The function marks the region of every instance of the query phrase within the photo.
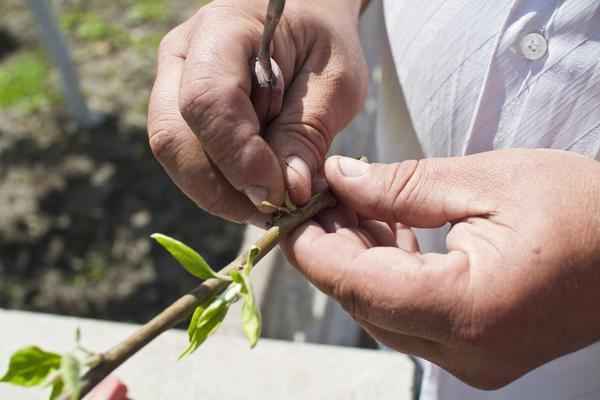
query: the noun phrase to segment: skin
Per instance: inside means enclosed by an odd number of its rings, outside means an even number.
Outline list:
[[[102,381],[86,398],[90,400],[127,400],[127,388],[124,383],[117,378],[113,376],[109,376]]]
[[[298,228],[284,244],[289,258],[317,286],[336,299],[374,338],[397,350],[427,358],[473,386],[488,389],[503,386],[541,364],[600,340],[600,291],[600,168],[598,163],[567,152],[544,150],[505,150],[458,158],[411,161],[389,165],[364,165],[363,175],[343,176],[341,158],[331,158],[325,165],[326,180],[341,200],[339,207]],[[256,206],[263,199],[282,205],[286,188],[297,205],[308,200],[331,140],[358,112],[366,91],[366,69],[355,28],[361,4],[357,1],[288,0],[284,15],[273,37],[271,56],[279,66],[286,91],[279,115],[263,115],[269,107],[252,98],[252,77],[248,65],[258,52],[267,1],[216,0],[169,33],[161,42],[156,82],[151,96],[148,129],[152,151],[175,182],[199,207],[235,222],[256,222],[261,219]],[[446,254],[421,254],[410,227],[432,228],[450,223]]]
[[[327,182],[344,204],[298,228],[285,242],[286,254],[299,270],[320,289],[340,302],[347,312],[374,338],[393,349],[425,358],[439,365],[465,382],[478,388],[493,389],[507,384],[541,364],[600,340],[600,163],[568,152],[553,150],[502,150],[463,157],[368,165],[349,158],[333,157],[324,165]],[[447,254],[420,254],[417,242],[409,227],[431,228],[451,223],[446,239]]]
[[[201,207],[211,213],[236,222],[252,222],[260,220],[256,206],[263,200],[282,205],[286,188],[295,204],[303,204],[310,198],[313,177],[322,166],[325,155],[335,134],[348,124],[358,111],[366,94],[367,71],[356,29],[360,5],[357,0],[326,2],[319,0],[289,1],[272,41],[272,57],[280,68],[286,90],[281,111],[268,125],[261,136],[260,122],[263,116],[258,116],[251,100],[252,79],[248,63],[257,55],[261,39],[267,1],[216,0],[201,9],[192,17],[166,35],[159,48],[157,75],[150,101],[148,122],[149,140],[153,153],[180,189]]]

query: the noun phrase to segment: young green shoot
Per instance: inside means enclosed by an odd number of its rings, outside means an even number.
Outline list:
[[[260,312],[258,308],[249,278],[249,274],[256,258],[261,253],[257,245],[248,250],[248,255],[245,263],[242,267],[241,271],[233,270],[229,276],[215,273],[202,256],[186,245],[174,239],[162,234],[152,234],[153,238],[175,257],[186,270],[195,276],[202,279],[215,279],[226,282],[231,282],[225,290],[217,296],[213,296],[204,302],[195,309],[188,327],[188,337],[189,343],[188,348],[178,357],[181,359],[193,353],[206,339],[217,331],[228,312],[230,306],[242,297],[244,302],[242,306],[242,321],[243,329],[249,341],[251,348],[255,347],[261,332],[261,323]]]
[[[188,332],[189,345],[180,358],[192,353],[211,335],[216,331],[225,317],[230,305],[242,298],[242,317],[243,329],[252,348],[256,345],[261,333],[261,317],[249,277],[250,272],[256,262],[275,247],[285,235],[319,212],[336,204],[336,197],[329,189],[312,196],[308,203],[293,211],[275,216],[269,224],[269,228],[250,249],[222,268],[218,273],[213,271],[203,257],[183,243],[164,235],[156,234],[151,236],[178,260],[187,271],[204,281],[191,291],[181,297],[129,336],[103,353],[96,353],[83,347],[80,341],[81,335],[79,331],[75,332],[75,345],[69,353],[61,354],[44,351],[36,346],[29,346],[19,349],[11,356],[7,372],[0,378],[0,382],[29,387],[36,386],[51,387],[50,399],[71,400],[84,396],[119,366],[161,334],[191,316]]]
[[[54,400],[65,391],[70,393],[70,400],[78,400],[81,390],[81,376],[82,370],[88,370],[100,362],[101,356],[82,347],[80,343],[80,332],[78,328],[75,334],[75,345],[72,351],[62,354],[45,351],[36,346],[27,346],[18,350],[11,356],[7,372],[0,378],[0,382],[26,387],[33,387],[38,386],[51,387],[50,400]]]

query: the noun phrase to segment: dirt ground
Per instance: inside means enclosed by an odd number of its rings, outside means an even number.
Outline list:
[[[69,117],[62,102],[58,75],[41,47],[37,28],[23,0],[1,0],[0,13],[0,307],[33,310],[98,318],[142,322],[197,283],[148,237],[152,232],[160,232],[176,237],[201,252],[212,265],[222,265],[234,256],[240,244],[242,227],[222,221],[201,211],[175,187],[152,156],[147,143],[145,121],[148,95],[154,76],[156,48],[161,36],[200,7],[201,1],[183,0],[135,0],[101,1],[57,0],[51,2],[70,45],[90,107],[106,117],[97,129],[79,129]]]

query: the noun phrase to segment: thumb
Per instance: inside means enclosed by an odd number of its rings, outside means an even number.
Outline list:
[[[306,203],[310,198],[312,184],[322,167],[328,150],[335,135],[345,127],[358,112],[364,94],[347,79],[339,79],[335,92],[326,83],[319,80],[308,85],[308,90],[299,84],[299,80],[294,81],[286,95],[281,112],[268,127],[265,137],[271,148],[278,158],[283,170],[283,175],[288,192],[292,201],[299,205]]]
[[[473,216],[480,216],[489,214],[493,211],[491,189],[494,185],[493,178],[489,173],[476,174],[478,163],[470,157],[443,158],[406,161],[392,164],[368,164],[352,158],[335,156],[328,159],[325,165],[325,175],[330,187],[343,202],[363,216],[388,222],[396,221],[413,227],[430,228],[442,226],[446,223]]]

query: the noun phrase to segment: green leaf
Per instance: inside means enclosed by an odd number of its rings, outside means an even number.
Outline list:
[[[66,354],[62,356],[60,364],[60,372],[63,383],[64,381],[64,386],[71,395],[71,400],[78,400],[81,389],[80,366],[79,361],[73,356],[69,354]]]
[[[214,278],[222,280],[232,280],[227,276],[219,274],[213,271],[201,255],[183,243],[165,235],[157,233],[150,236],[154,239],[173,255],[182,266],[189,272],[198,278],[205,279]]]
[[[242,308],[242,320],[244,332],[249,341],[251,349],[255,347],[260,336],[261,330],[261,319],[260,310],[255,300],[255,298],[251,283],[247,274],[234,270],[231,274],[233,281],[241,285],[240,294],[244,301]]]
[[[245,267],[244,265],[244,270],[245,274],[248,274],[250,269],[253,267],[255,259],[257,258],[261,251],[259,247],[254,245],[248,250],[248,252],[247,261]]]
[[[198,320],[203,313],[210,305],[216,298],[213,296],[198,306],[196,308],[193,314],[188,327],[188,337],[190,342],[192,341],[193,335],[195,331],[198,324]]]
[[[49,400],[53,400],[57,399],[59,395],[63,392],[64,387],[64,383],[62,379],[59,377],[52,382],[51,387],[52,385],[52,390],[50,394]]]
[[[240,293],[242,288],[242,284],[233,283],[228,286],[226,290],[219,295],[219,298],[221,298],[230,305],[237,301],[239,298]]]
[[[230,304],[222,299],[217,298],[196,318],[196,322],[194,326],[190,325],[188,329],[189,338],[189,346],[179,357],[180,360],[196,351],[199,346],[205,341],[207,337],[213,334],[221,324],[227,314]]]
[[[228,312],[230,305],[234,303],[239,297],[242,287],[240,284],[232,283],[221,293],[216,297],[212,297],[196,308],[188,327],[189,347],[179,356],[179,360],[191,354],[210,336],[216,332]]]
[[[242,306],[242,315],[243,329],[245,334],[248,339],[251,348],[255,347],[260,337],[261,331],[261,318],[259,309],[254,301],[250,302],[245,301]]]
[[[253,290],[249,280],[246,276],[242,275],[245,282],[241,291],[241,295],[244,300],[242,307],[242,320],[244,332],[249,341],[251,349],[255,347],[260,336],[261,330],[261,317],[260,310],[256,302]]]
[[[61,355],[44,351],[35,346],[29,346],[19,350],[12,355],[9,364],[9,369],[1,379],[0,377],[0,382],[4,382],[22,386],[35,386],[43,383],[48,376],[54,371],[58,369],[60,365]]]
[[[230,275],[233,281],[234,282],[240,285],[244,285],[244,281],[239,271],[237,270],[233,270]]]

